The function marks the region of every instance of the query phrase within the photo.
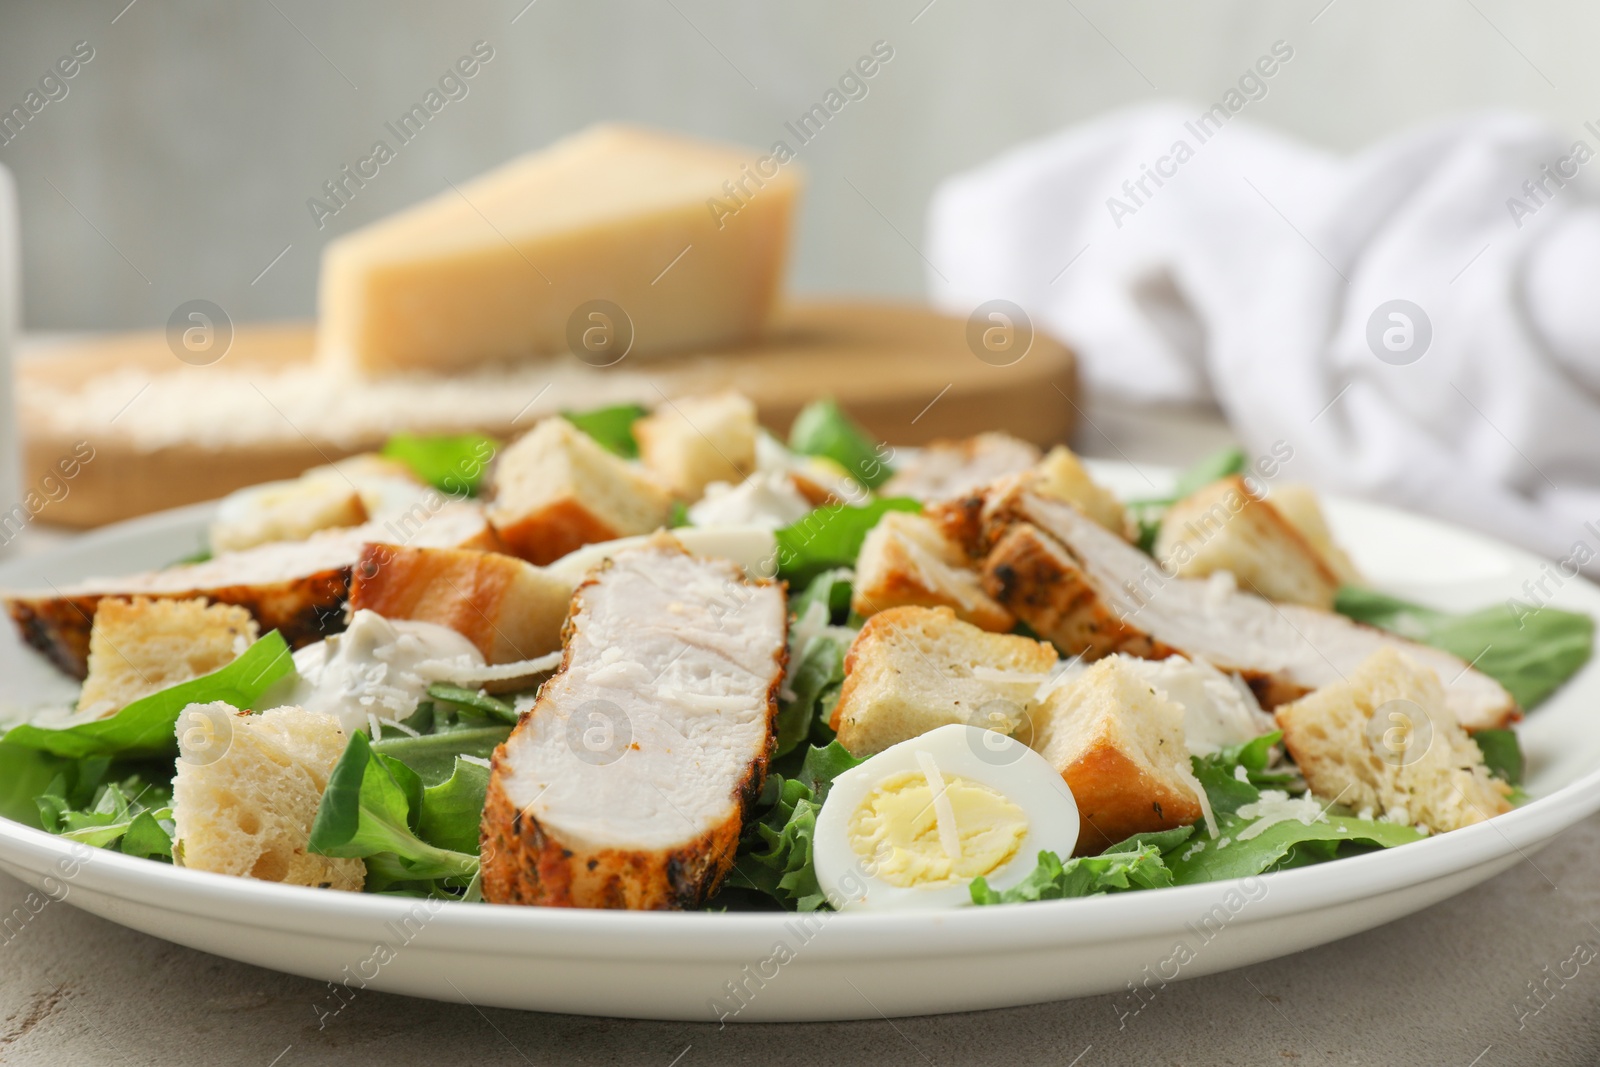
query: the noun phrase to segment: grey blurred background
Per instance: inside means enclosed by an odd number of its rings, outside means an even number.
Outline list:
[[[1125,104],[1168,95],[1213,101],[1277,38],[1291,42],[1297,56],[1250,115],[1333,148],[1350,149],[1437,115],[1490,105],[1530,109],[1573,131],[1600,114],[1600,68],[1586,52],[1600,21],[1595,4],[1464,0],[1161,3],[1118,0],[815,0],[806,4],[748,0],[507,0],[472,2],[248,0],[225,4],[160,0],[6,0],[0,7],[0,111],[10,111],[81,40],[94,55],[0,152],[19,181],[24,249],[24,325],[31,329],[157,326],[185,299],[211,298],[239,321],[312,315],[319,250],[326,240],[598,119],[628,119],[766,147],[880,39],[895,50],[863,99],[850,103],[800,155],[809,179],[791,278],[798,291],[915,295],[923,289],[922,228],[929,193],[940,180],[1019,142]],[[305,203],[344,165],[355,161],[479,39],[495,57],[351,203],[319,229]]]

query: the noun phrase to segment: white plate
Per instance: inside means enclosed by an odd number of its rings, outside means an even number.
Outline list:
[[[710,1021],[850,1019],[979,1009],[1122,991],[1121,1009],[1131,1014],[1164,982],[1255,963],[1376,927],[1465,890],[1518,862],[1600,806],[1600,669],[1591,664],[1522,726],[1534,801],[1490,822],[1381,853],[1246,880],[1048,903],[918,914],[652,914],[420,903],[226,878],[94,850],[69,878],[72,845],[0,819],[0,869],[114,922],[214,954],[335,983],[473,1004],[601,1015]],[[1479,536],[1375,506],[1333,501],[1329,518],[1362,567],[1384,588],[1449,608],[1478,606],[1514,595],[1541,571],[1542,561]],[[191,549],[207,510],[191,508],[131,522],[83,537],[57,552],[0,566],[0,586],[37,585],[158,565]],[[64,688],[7,629],[0,641],[0,673],[8,702],[28,702]],[[1600,589],[1573,579],[1558,590],[1553,603],[1600,617]],[[1105,472],[1132,496],[1149,490],[1143,478],[1113,467]],[[322,1010],[337,1012],[343,992],[330,985]]]

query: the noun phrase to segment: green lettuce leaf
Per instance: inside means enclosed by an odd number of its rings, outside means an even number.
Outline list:
[[[800,411],[792,424],[789,437],[789,448],[796,453],[827,458],[838,464],[858,482],[870,489],[876,489],[889,479],[894,473],[862,428],[847,416],[833,399],[825,398],[811,402]]]
[[[861,506],[838,503],[822,505],[797,522],[776,530],[778,575],[795,585],[808,583],[827,569],[854,566],[867,533],[890,511],[920,512],[920,502],[907,498],[887,498]]]
[[[413,738],[408,736],[388,737],[370,743],[374,752],[396,760],[406,765],[427,785],[438,785],[453,777],[458,755],[488,759],[498,745],[505,741],[512,729],[506,724],[452,729]]]
[[[623,458],[631,459],[639,457],[639,447],[633,433],[633,423],[648,414],[647,409],[637,404],[621,404],[584,411],[562,411],[562,417],[595,440],[609,451]]]
[[[1265,829],[1251,829],[1263,819],[1240,816],[1240,809],[1263,800],[1263,785],[1278,788],[1277,796],[1286,797],[1291,782],[1280,782],[1278,774],[1266,770],[1268,755],[1282,735],[1276,731],[1206,757],[1192,757],[1193,772],[1205,790],[1217,824],[1218,837],[1212,839],[1201,822],[1192,837],[1164,850],[1164,861],[1177,885],[1248,876],[1331,859],[1363,849],[1390,847],[1419,840],[1423,835],[1409,826],[1352,817],[1340,808],[1325,808],[1318,820],[1308,824],[1296,819],[1265,823]],[[1237,768],[1245,770],[1242,781]]]
[[[434,683],[427,689],[427,695],[434,700],[470,709],[492,719],[514,726],[519,718],[513,706],[484,692],[444,683]]]
[[[490,773],[487,767],[457,758],[451,777],[442,783],[424,788],[420,813],[417,822],[417,835],[430,844],[455,852],[475,855],[479,852],[480,828]]]
[[[0,816],[36,829],[44,829],[36,800],[50,788],[55,780],[76,769],[79,761],[59,757],[37,749],[11,745],[0,741]]]
[[[453,878],[463,885],[478,873],[478,856],[431,844],[419,835],[426,792],[419,776],[399,760],[374,752],[364,733],[355,732],[331,775],[313,824],[307,850],[320,855],[368,860],[370,889],[380,889],[395,884]],[[459,802],[460,786],[450,791],[453,802]],[[451,826],[451,814],[440,815]]]
[[[780,702],[774,761],[796,750],[803,741],[816,738],[819,723],[826,730],[826,717],[818,716],[825,706],[830,715],[844,677],[844,660],[855,631],[833,626],[834,618],[849,611],[850,590],[849,570],[837,569],[822,572],[789,601],[793,622],[789,630],[790,654],[795,663],[788,687],[793,696]],[[813,633],[802,648],[800,642],[804,633]],[[830,729],[820,743],[826,745],[832,738]]]
[[[725,884],[766,894],[787,908],[809,912],[827,905],[815,874],[813,846],[815,831],[815,820],[835,776],[861,763],[835,741],[827,746],[810,748],[797,778],[770,775],[758,806],[766,809],[747,832],[741,853]]]
[[[1256,836],[1246,840],[1239,837],[1254,821],[1234,815],[1218,816],[1219,837],[1214,840],[1202,834],[1165,857],[1175,883],[1181,885],[1249,876],[1312,862],[1321,862],[1368,848],[1386,848],[1418,841],[1424,836],[1412,827],[1328,812],[1323,820],[1307,825],[1293,819],[1271,824]],[[1307,851],[1312,842],[1327,847]]]
[[[1244,472],[1246,468],[1246,456],[1239,447],[1230,446],[1202,459],[1179,474],[1170,493],[1159,497],[1131,500],[1126,503],[1134,518],[1137,528],[1136,545],[1147,554],[1153,554],[1166,509],[1185,497],[1214,482]]]
[[[1335,610],[1355,620],[1386,629],[1416,641],[1448,651],[1500,682],[1524,709],[1534,708],[1587,663],[1593,651],[1595,621],[1586,615],[1545,607],[1515,612],[1510,604],[1496,605],[1471,612],[1455,614],[1431,609],[1368,589],[1345,586],[1337,594]]]
[[[62,837],[98,848],[118,849],[128,854],[170,862],[172,858],[172,820],[170,787],[149,782],[138,775],[98,786],[88,804],[79,803],[85,782],[70,783],[68,775],[59,775],[36,801],[41,828]],[[81,774],[93,776],[106,770],[104,762],[97,768],[92,765],[81,769]]]
[[[248,711],[264,691],[294,670],[290,649],[276,630],[261,637],[235,660],[214,672],[178,684],[131,703],[111,716],[62,728],[48,728],[25,723],[13,727],[0,740],[0,746],[35,749],[70,758],[106,755],[128,757],[177,755],[176,723],[184,708],[193,703],[223,702]]]
[[[1099,855],[1074,858],[1064,863],[1054,852],[1040,851],[1035,870],[1015,886],[1001,891],[992,890],[984,877],[975,878],[969,885],[972,902],[978,905],[988,905],[1080,897],[1111,892],[1165,887],[1173,884],[1173,876],[1163,861],[1161,849],[1152,843],[1131,849],[1105,852]]]
[[[777,759],[786,755],[811,736],[824,690],[842,684],[844,676],[844,660],[848,645],[830,634],[821,634],[810,642],[790,680],[793,699],[780,701],[777,730],[777,745],[772,758]]]
[[[382,455],[404,463],[418,478],[437,489],[455,496],[476,496],[499,445],[495,439],[481,434],[443,435],[415,435],[402,433],[391,436],[382,449]]]
[[[1483,754],[1485,763],[1491,775],[1500,778],[1515,787],[1522,784],[1525,767],[1525,760],[1516,731],[1510,729],[1484,729],[1472,734],[1472,739]]]
[[[1246,468],[1246,456],[1242,449],[1230,445],[1202,459],[1179,474],[1174,484],[1171,500],[1175,502],[1215,482],[1244,472]]]

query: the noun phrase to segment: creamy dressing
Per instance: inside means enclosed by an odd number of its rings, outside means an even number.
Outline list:
[[[1272,729],[1272,719],[1263,712],[1248,686],[1201,660],[1190,661],[1178,655],[1157,661],[1130,659],[1129,666],[1166,699],[1178,704],[1185,710],[1183,724],[1187,748],[1192,756],[1210,755],[1224,748],[1246,742]]]
[[[703,498],[687,510],[691,524],[703,527],[752,525],[776,530],[799,521],[814,509],[796,487],[790,474],[785,471],[758,471],[737,485],[717,481],[707,486]]]
[[[370,729],[373,719],[400,721],[414,713],[430,685],[483,666],[485,661],[475,646],[455,630],[427,622],[387,619],[365,608],[356,612],[348,629],[293,654],[299,678],[282,702],[336,716],[346,733]]]

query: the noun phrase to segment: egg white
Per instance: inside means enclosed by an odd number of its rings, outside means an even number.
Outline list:
[[[849,819],[878,784],[905,772],[920,773],[918,752],[930,755],[943,776],[964,778],[991,788],[1022,809],[1028,820],[1027,831],[1011,858],[984,877],[991,888],[1006,889],[1018,883],[1036,868],[1039,851],[1048,849],[1065,859],[1071,855],[1079,834],[1081,816],[1068,785],[1043,757],[1012,737],[976,727],[952,723],[893,746],[835,778],[817,818],[813,844],[814,865],[820,886],[832,906],[841,909],[951,908],[971,903],[967,880],[930,886],[897,886],[874,876],[849,842]]]

